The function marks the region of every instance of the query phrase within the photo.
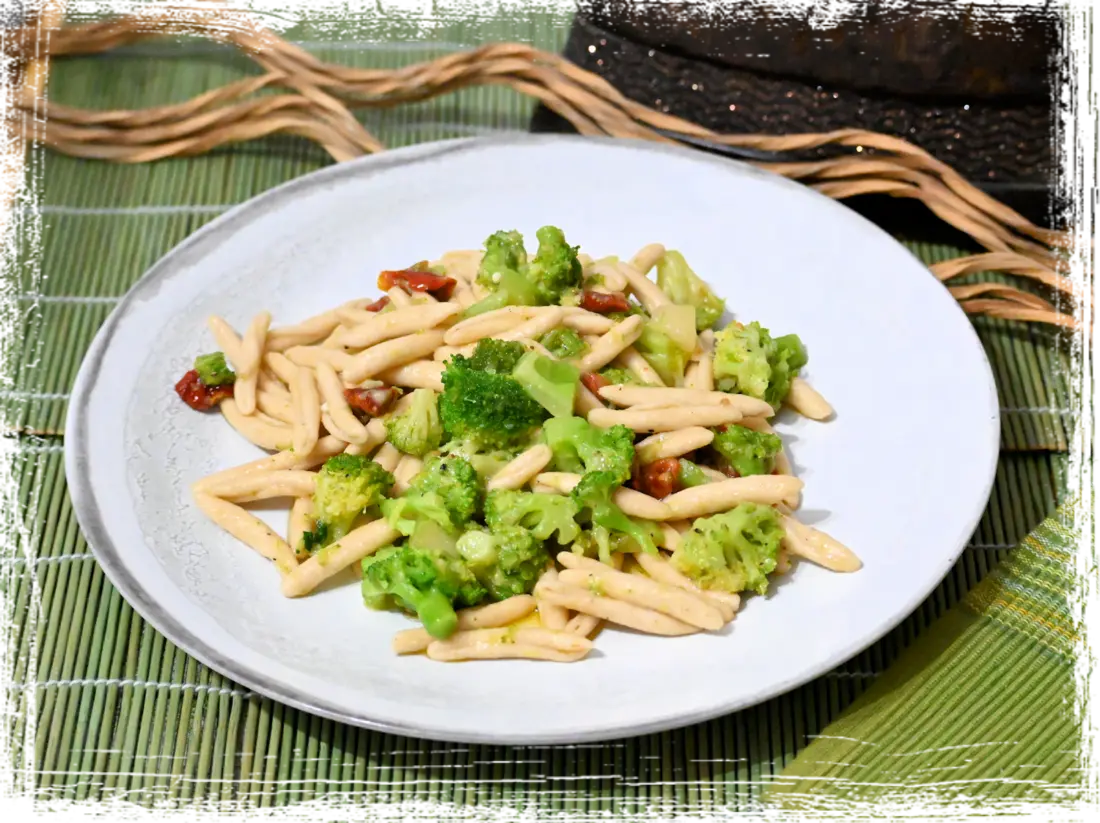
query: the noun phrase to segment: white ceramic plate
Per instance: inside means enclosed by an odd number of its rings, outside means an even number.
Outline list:
[[[945,289],[902,246],[848,209],[785,179],[704,154],[643,144],[564,137],[508,137],[422,145],[332,167],[290,182],[230,211],[190,237],[150,270],[109,317],[82,366],[67,420],[66,468],[80,524],[110,579],[144,618],[196,658],[251,689],[319,715],[400,734],[462,742],[545,743],[608,739],[684,725],[749,706],[802,684],[857,654],[913,611],[947,573],[975,528],[990,491],[998,449],[999,417],[991,370],[969,322]],[[517,228],[528,236],[550,222],[588,253],[629,255],[650,241],[681,250],[742,320],[758,320],[777,334],[797,332],[809,349],[807,376],[839,412],[827,425],[783,417],[779,426],[806,487],[801,516],[851,546],[866,564],[858,574],[833,574],[804,563],[765,598],[753,597],[722,634],[663,639],[606,630],[588,660],[568,665],[516,661],[446,664],[392,654],[389,641],[408,619],[364,609],[354,582],[297,601],[282,598],[275,568],[206,520],[190,501],[189,485],[199,477],[258,456],[220,417],[190,411],[172,388],[197,353],[214,348],[204,320],[216,312],[242,330],[257,310],[269,309],[278,325],[292,323],[354,297],[371,296],[378,270],[459,248],[475,248],[495,229]],[[285,511],[270,511],[271,524],[285,531]]]

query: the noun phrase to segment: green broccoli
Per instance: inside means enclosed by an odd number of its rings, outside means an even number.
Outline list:
[[[236,375],[227,364],[225,356],[221,351],[198,356],[194,362],[194,368],[203,384],[207,386],[212,387],[233,383],[236,379]]]
[[[631,384],[639,384],[640,382],[636,376],[627,369],[609,366],[601,370],[599,374],[611,383],[616,385]]]
[[[587,350],[588,346],[577,332],[572,329],[561,327],[546,333],[539,338],[539,342],[556,357],[563,360],[567,360],[579,356]]]
[[[674,567],[705,589],[715,589],[733,593],[749,590],[762,594],[766,593],[768,585],[767,575],[775,569],[777,555],[784,532],[777,511],[771,507],[752,503],[741,503],[730,511],[694,521],[670,559]]]
[[[643,327],[642,333],[634,344],[636,349],[649,363],[668,386],[682,386],[684,374],[690,355],[679,346],[666,334],[662,332],[651,322],[647,322]]]
[[[590,471],[584,475],[571,492],[571,497],[582,512],[587,511],[591,520],[593,531],[604,528],[612,538],[615,533],[620,533],[633,540],[640,550],[653,554],[658,551],[649,526],[629,517],[612,501],[611,496],[621,483],[613,471]]]
[[[486,588],[493,599],[503,600],[513,596],[530,593],[538,579],[547,566],[549,555],[542,542],[526,529],[516,526],[499,526],[488,531],[476,528],[467,531],[457,540],[457,550],[482,585]]]
[[[519,361],[511,375],[530,396],[555,418],[571,417],[573,413],[577,391],[580,381],[580,372],[576,367],[569,363],[543,356],[535,352],[527,352]]]
[[[595,427],[582,418],[569,417],[549,419],[542,428],[546,442],[553,452],[553,464],[557,470],[577,473],[610,472],[618,485],[630,478],[635,453],[634,446],[634,432],[626,426],[618,425],[605,429]]]
[[[485,502],[485,522],[493,531],[505,527],[522,527],[540,541],[548,540],[556,534],[557,543],[569,544],[576,538],[580,530],[576,522],[578,511],[577,505],[570,497],[513,490],[495,490],[488,493]]]
[[[484,497],[484,482],[470,463],[461,457],[438,455],[429,459],[402,496],[382,503],[382,512],[390,524],[404,535],[412,535],[421,520],[430,520],[450,532],[459,532],[480,512]]]
[[[394,605],[415,613],[431,636],[442,639],[451,635],[458,628],[455,607],[472,607],[483,601],[487,593],[460,555],[414,547],[407,543],[383,549],[362,560],[362,593],[365,604],[370,608],[383,609]]]
[[[453,440],[444,444],[441,449],[441,454],[460,457],[470,463],[484,480],[488,480],[508,463],[521,453],[522,447],[496,448],[486,451],[482,450],[484,445],[475,440]]]
[[[430,389],[416,389],[410,397],[410,407],[405,413],[387,418],[385,422],[388,441],[399,451],[421,458],[429,452],[439,448],[443,439],[443,428],[440,420],[436,393]]]
[[[448,362],[442,377],[444,391],[439,401],[439,410],[445,433],[450,439],[471,440],[482,449],[508,448],[523,440],[546,416],[545,410],[511,376],[483,371],[473,367],[473,361],[460,355],[454,355]]]
[[[479,285],[490,291],[488,296],[468,308],[464,313],[468,317],[511,305],[537,305],[540,299],[538,290],[527,278],[527,256],[521,233],[514,231],[497,231],[485,241],[485,250],[476,279]]]
[[[539,243],[538,251],[528,267],[528,277],[537,288],[541,302],[545,304],[558,304],[566,293],[579,287],[582,279],[582,267],[577,255],[579,247],[569,246],[561,229],[553,226],[543,226],[535,232]]]
[[[527,351],[523,344],[515,341],[507,341],[490,338],[484,338],[478,342],[472,355],[467,362],[467,366],[472,369],[493,374],[510,375]]]
[[[734,424],[716,432],[711,445],[731,468],[740,476],[768,474],[773,470],[775,457],[782,447],[782,442],[778,435],[755,431],[744,426]]]
[[[791,380],[807,362],[806,351],[796,334],[773,339],[768,330],[755,321],[745,326],[733,322],[716,335],[714,359],[714,375],[717,387],[723,391],[745,394],[764,400],[775,408],[781,403],[789,391]]]
[[[379,464],[363,456],[339,454],[328,459],[318,473],[313,500],[313,528],[303,535],[303,544],[307,550],[312,551],[340,540],[350,531],[356,518],[372,507],[384,502],[394,483],[394,477]]]
[[[679,461],[680,466],[679,481],[684,488],[689,488],[699,486],[710,482],[710,478],[703,471],[700,467],[691,461],[681,457]]]
[[[677,251],[667,251],[657,266],[657,284],[675,304],[694,306],[696,316],[696,330],[701,331],[710,328],[718,321],[725,309],[724,301],[718,298],[714,292],[689,266],[681,253]]]

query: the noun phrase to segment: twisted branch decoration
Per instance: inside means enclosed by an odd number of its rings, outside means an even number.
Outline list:
[[[536,99],[571,123],[580,134],[678,143],[668,135],[701,138],[719,144],[790,154],[831,146],[849,150],[836,158],[754,164],[797,181],[837,200],[872,193],[917,199],[944,221],[967,234],[987,252],[934,264],[930,269],[942,283],[967,274],[998,271],[1041,286],[1061,305],[1073,306],[1079,298],[1064,271],[1063,251],[1070,245],[1067,234],[1040,227],[972,185],[950,167],[903,139],[855,128],[818,134],[768,135],[721,134],[629,100],[605,80],[555,55],[518,43],[491,44],[395,70],[360,69],[325,63],[241,16],[228,12],[212,15],[158,4],[158,12],[57,29],[48,40],[50,57],[98,53],[151,38],[175,35],[196,35],[240,48],[264,73],[204,93],[182,103],[128,111],[94,111],[49,104],[46,124],[24,129],[24,139],[40,139],[54,150],[78,157],[132,163],[203,153],[216,147],[277,134],[295,134],[319,144],[337,163],[385,149],[354,117],[352,109],[391,107],[477,86],[503,85]],[[1076,319],[1033,291],[993,282],[947,287],[966,312],[1077,329]],[[10,33],[18,65],[25,65],[36,54],[36,26]],[[17,104],[22,111],[41,110],[43,103],[31,88]],[[257,96],[258,92],[277,88],[282,93]]]

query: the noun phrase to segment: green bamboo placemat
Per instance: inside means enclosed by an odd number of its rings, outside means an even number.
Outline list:
[[[22,333],[8,359],[0,402],[5,428],[17,433],[13,472],[25,521],[24,539],[2,556],[12,670],[7,677],[15,708],[4,729],[29,788],[49,797],[76,799],[122,797],[138,803],[236,801],[267,807],[320,799],[409,804],[431,820],[453,807],[457,816],[504,806],[584,816],[698,812],[749,806],[763,785],[868,686],[930,622],[963,597],[1021,539],[1054,509],[1063,492],[1069,427],[1068,355],[1053,332],[982,318],[974,322],[994,366],[1002,406],[1003,450],[991,501],[966,552],[934,594],[886,639],[824,677],[758,707],[688,729],[601,745],[562,747],[495,747],[425,743],[343,726],[261,699],[198,664],[146,626],[110,585],[90,555],[73,516],[63,474],[62,439],[67,397],[85,349],[119,298],[152,262],[226,207],[329,162],[319,149],[294,139],[271,139],[194,158],[137,166],[117,166],[36,154],[43,235],[24,237],[19,282],[6,285],[16,293]],[[57,101],[106,109],[134,108],[180,100],[252,72],[246,59],[205,42],[136,45],[118,53],[59,62],[51,72],[50,97]],[[303,29],[290,35],[321,58],[360,66],[395,67],[489,40],[524,40],[555,51],[567,35],[566,21],[534,14],[524,21],[483,19],[445,21],[430,32],[369,17],[335,37],[328,31]],[[527,126],[532,104],[506,89],[478,89],[363,117],[388,146]],[[959,249],[910,243],[911,250],[927,263],[959,254]],[[37,722],[34,739],[25,739],[32,715]]]

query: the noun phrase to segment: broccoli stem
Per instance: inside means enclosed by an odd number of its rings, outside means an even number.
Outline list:
[[[453,606],[447,597],[435,589],[422,592],[410,586],[399,586],[396,593],[404,600],[414,606],[415,610],[425,629],[432,637],[444,640],[456,631],[458,618]]]

